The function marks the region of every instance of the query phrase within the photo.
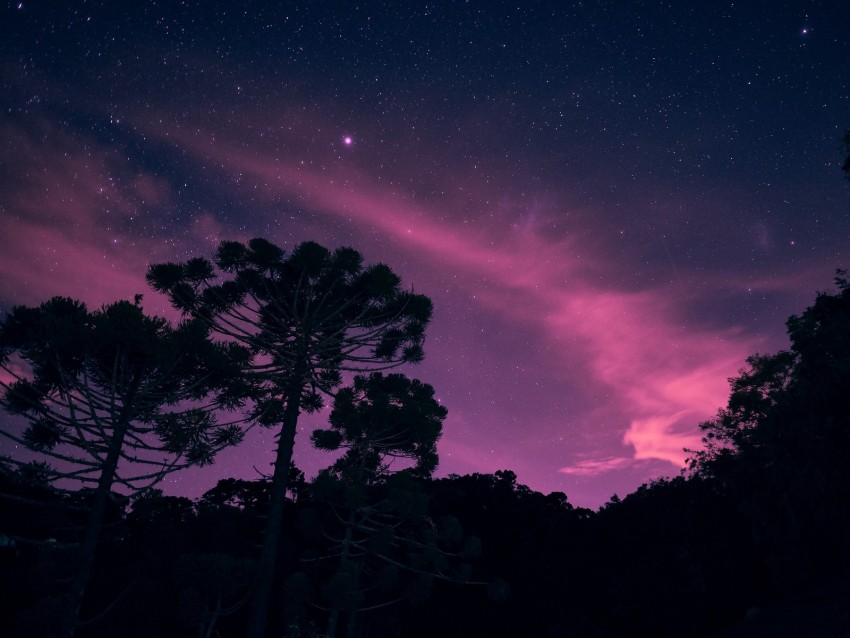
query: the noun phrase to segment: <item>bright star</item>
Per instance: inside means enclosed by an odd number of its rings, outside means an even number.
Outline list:
[[[353,144],[353,138],[350,136],[344,136],[342,141],[345,145],[349,146]]]

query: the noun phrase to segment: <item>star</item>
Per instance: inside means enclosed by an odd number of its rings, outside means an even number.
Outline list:
[[[353,145],[353,138],[349,135],[345,135],[342,139],[344,145],[349,146]]]

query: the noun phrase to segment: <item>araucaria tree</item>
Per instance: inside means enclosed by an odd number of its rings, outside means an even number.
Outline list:
[[[402,290],[399,277],[385,264],[364,267],[362,256],[350,247],[331,251],[311,241],[300,244],[289,254],[265,239],[253,239],[246,244],[230,241],[220,244],[214,261],[220,272],[207,260],[199,257],[182,264],[170,263],[151,266],[147,279],[155,289],[167,293],[175,307],[188,315],[206,320],[215,331],[248,346],[255,356],[248,376],[257,390],[255,415],[262,425],[279,428],[268,515],[256,587],[249,616],[247,637],[259,638],[264,635],[282,528],[283,507],[299,413],[320,409],[323,395],[338,387],[345,371],[369,371],[422,360],[425,329],[432,315],[432,303],[427,297]]]
[[[63,631],[69,636],[74,633],[105,515],[113,490],[129,495],[151,487],[170,472],[192,465],[210,464],[217,450],[240,441],[242,433],[238,423],[217,423],[216,410],[241,406],[239,363],[246,359],[244,349],[235,344],[212,343],[205,323],[191,320],[174,328],[163,319],[145,316],[138,305],[123,300],[91,313],[80,301],[57,297],[35,308],[17,307],[0,323],[0,367],[3,371],[1,406],[22,419],[21,428],[5,427],[0,434],[53,463],[39,463],[39,473],[64,488],[75,482],[90,490],[89,510],[67,599],[67,616]],[[27,465],[23,459],[4,459],[14,465]]]
[[[351,387],[344,388],[336,394],[328,428],[315,430],[312,435],[313,444],[319,449],[330,450],[345,449],[345,454],[333,464],[331,471],[344,482],[362,489],[386,477],[393,462],[402,458],[416,476],[427,477],[436,469],[438,459],[436,447],[447,411],[434,397],[432,386],[399,374],[384,375],[377,372],[367,376],[356,376]]]
[[[427,516],[424,498],[412,478],[428,478],[437,466],[436,446],[447,411],[435,398],[432,386],[399,374],[356,376],[352,385],[337,392],[327,428],[315,430],[311,437],[316,448],[332,451],[344,449],[345,453],[316,479],[313,486],[315,497],[331,507],[337,534],[323,530],[333,547],[323,561],[335,563],[324,589],[329,606],[326,636],[335,637],[340,614],[348,613],[348,632],[351,636],[358,610],[383,606],[387,601],[366,600],[370,596],[394,586],[399,570],[405,570],[424,581],[446,576],[440,569],[448,556],[437,546],[437,529]]]

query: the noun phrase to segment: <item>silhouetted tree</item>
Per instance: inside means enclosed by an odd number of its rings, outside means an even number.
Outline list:
[[[830,562],[834,568],[850,560],[844,548],[850,539],[846,530],[850,521],[850,474],[846,460],[850,450],[850,287],[842,270],[836,278],[838,293],[819,293],[814,304],[799,316],[792,316],[787,323],[791,348],[775,355],[750,357],[747,368],[731,381],[732,391],[728,406],[713,420],[701,425],[707,447],[693,456],[692,471],[717,482],[735,498],[753,526],[753,534],[761,544],[780,587],[805,581],[813,571]]]
[[[218,449],[240,442],[242,433],[237,423],[217,423],[213,410],[237,407],[240,401],[232,393],[242,349],[237,346],[216,344],[208,340],[208,330],[202,322],[192,321],[173,328],[163,319],[145,316],[139,306],[122,300],[91,313],[81,302],[57,297],[35,308],[17,307],[0,323],[0,366],[6,372],[0,406],[24,419],[26,427],[21,433],[10,427],[0,430],[1,435],[57,464],[39,466],[43,477],[52,482],[76,481],[90,490],[87,504],[90,508],[68,597],[65,635],[73,635],[89,577],[103,521],[114,487],[126,494],[149,488],[170,472],[192,465],[209,465]],[[8,459],[23,469],[29,466],[21,460]]]
[[[739,376],[730,380],[731,392],[727,407],[719,412],[716,418],[701,425],[707,447],[694,455],[693,466],[697,471],[709,474],[729,457],[738,458],[767,451],[777,460],[785,455],[777,452],[776,446],[787,447],[786,437],[793,434],[796,442],[818,443],[826,431],[835,430],[845,434],[842,427],[850,416],[850,396],[847,392],[847,381],[850,376],[850,286],[842,270],[836,276],[837,294],[819,293],[814,304],[799,316],[792,316],[787,323],[792,348],[773,355],[756,355],[747,359],[748,367],[739,371]],[[791,426],[793,431],[784,431]]]
[[[447,411],[434,397],[434,390],[430,385],[408,378],[401,374],[384,375],[378,372],[366,376],[356,376],[351,387],[343,388],[337,392],[329,419],[329,428],[313,430],[312,443],[319,449],[331,451],[344,449],[346,453],[331,466],[331,472],[352,487],[361,490],[387,476],[394,461],[402,459],[412,462],[412,469],[415,475],[425,477],[430,476],[438,464],[436,446]]]
[[[253,239],[246,245],[230,241],[221,243],[214,259],[223,279],[208,260],[196,257],[183,264],[162,264],[150,266],[147,279],[157,290],[167,293],[174,306],[188,315],[206,320],[214,330],[251,348],[255,358],[249,374],[258,389],[255,415],[263,425],[279,427],[267,523],[247,634],[248,638],[260,638],[264,635],[280,540],[284,501],[299,412],[316,410],[322,405],[322,395],[339,385],[344,371],[369,371],[422,360],[425,329],[433,311],[429,298],[401,290],[399,277],[383,263],[364,268],[361,254],[348,247],[331,252],[313,241],[300,244],[289,254],[264,239]]]
[[[418,566],[399,560],[399,547],[404,547],[407,555],[424,555],[430,551],[436,564],[441,558],[422,494],[409,476],[428,477],[437,466],[436,444],[447,412],[436,400],[431,386],[398,374],[373,373],[369,376],[355,376],[353,385],[337,392],[329,421],[330,428],[315,430],[311,437],[316,448],[332,451],[344,449],[346,453],[317,478],[314,488],[329,503],[341,525],[341,535],[335,538],[331,556],[337,559],[337,566],[325,588],[331,606],[326,634],[335,637],[340,613],[344,611],[349,614],[349,635],[364,596],[376,583],[364,583],[363,578],[369,558],[383,563],[381,588],[387,591],[391,575],[400,569],[414,570],[422,577],[443,576],[437,568],[431,573],[423,558]],[[400,460],[413,466],[392,468]],[[397,475],[398,470],[410,476]]]

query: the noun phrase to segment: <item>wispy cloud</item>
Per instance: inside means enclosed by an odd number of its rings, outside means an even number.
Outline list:
[[[173,202],[172,190],[168,182],[134,165],[116,148],[108,147],[82,133],[73,133],[43,120],[25,127],[8,121],[0,123],[4,144],[0,146],[2,201],[0,205],[0,224],[4,231],[4,249],[0,254],[0,269],[4,278],[0,299],[7,306],[18,304],[34,305],[58,294],[73,296],[95,307],[150,291],[143,277],[151,260],[172,258],[177,251],[199,243],[200,238],[217,233],[214,222],[200,217],[189,233],[176,233],[158,218]],[[169,312],[167,303],[146,295],[146,308],[152,312]]]
[[[237,128],[206,134],[203,130],[138,124],[149,138],[179,147],[187,172],[200,165],[218,171],[237,199],[252,204],[252,217],[237,227],[212,210],[200,210],[176,222],[163,219],[175,205],[174,187],[161,178],[132,165],[115,150],[46,125],[49,134],[41,137],[7,124],[6,133],[13,143],[2,152],[7,171],[0,217],[10,234],[0,264],[6,278],[1,294],[7,303],[37,303],[54,294],[70,294],[94,305],[148,291],[143,275],[149,262],[210,253],[219,240],[281,232],[300,240],[311,236],[307,219],[288,226],[274,222],[283,202],[296,202],[298,209],[320,217],[312,227],[344,229],[326,233],[338,244],[379,236],[384,258],[394,265],[399,257],[417,264],[423,286],[462,290],[479,318],[487,313],[509,329],[489,336],[488,348],[522,359],[523,370],[490,372],[477,378],[465,362],[453,367],[467,371],[462,378],[443,375],[459,396],[463,384],[493,384],[475,396],[494,405],[465,405],[464,430],[477,430],[466,442],[450,435],[441,443],[446,462],[456,471],[509,467],[537,472],[535,455],[545,454],[553,476],[569,454],[586,455],[562,472],[575,477],[627,469],[629,464],[654,459],[680,466],[685,458],[682,448],[697,446],[696,423],[712,415],[727,395],[726,378],[734,373],[753,344],[733,331],[696,328],[683,313],[679,288],[667,284],[632,291],[614,284],[629,264],[612,261],[582,231],[589,212],[572,209],[554,194],[522,200],[499,201],[486,181],[459,182],[446,172],[432,176],[431,191],[445,194],[422,199],[351,162],[302,162],[297,148],[282,158],[271,142],[246,147]],[[495,397],[511,392],[509,385],[530,375],[548,376],[549,387],[561,383],[571,411],[585,425],[577,432],[570,414],[537,409],[532,423],[499,423]],[[483,444],[481,438],[492,426],[514,443]],[[146,298],[147,309],[167,313],[166,301],[151,293]],[[536,337],[520,345],[511,334],[521,329]],[[513,365],[503,359],[488,357],[488,365]],[[457,314],[451,321],[472,322],[472,315]],[[546,440],[574,440],[557,449]],[[587,459],[587,449],[599,450],[599,459]],[[396,167],[395,172],[416,172],[416,166]],[[525,407],[510,417],[521,420]],[[591,415],[605,425],[589,423]]]
[[[632,464],[634,460],[630,457],[609,457],[598,460],[590,460],[580,461],[572,465],[561,468],[559,472],[567,475],[583,477],[590,477],[595,476],[626,467]]]
[[[621,443],[633,447],[633,459],[659,459],[681,466],[686,455],[681,448],[699,445],[695,425],[723,404],[727,391],[726,378],[733,374],[753,344],[733,331],[700,330],[686,324],[678,288],[666,286],[635,292],[612,289],[587,274],[604,272],[606,265],[581,251],[580,234],[577,239],[551,238],[527,223],[518,233],[494,226],[463,224],[435,208],[414,203],[402,192],[389,192],[385,186],[351,168],[314,169],[221,139],[171,131],[167,137],[199,157],[215,157],[224,171],[258,185],[257,195],[270,201],[289,198],[357,226],[379,232],[390,243],[450,272],[495,312],[543,329],[553,344],[550,364],[570,372],[575,378],[590,376],[622,413],[633,418],[622,426]],[[622,467],[626,461],[618,460],[613,467]],[[486,202],[486,194],[480,194],[478,202]],[[609,269],[629,266],[610,264]],[[608,468],[610,460],[599,463]]]

